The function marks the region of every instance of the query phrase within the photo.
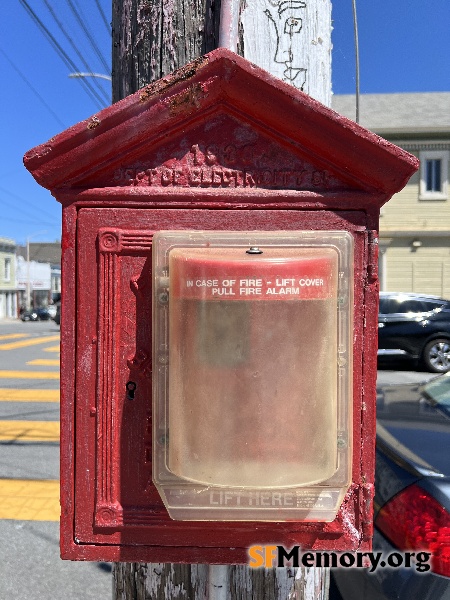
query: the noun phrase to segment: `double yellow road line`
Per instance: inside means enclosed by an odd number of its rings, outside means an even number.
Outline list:
[[[59,480],[33,480],[11,479],[0,479],[0,519],[48,521],[59,521],[60,514],[59,497]],[[18,443],[27,442],[59,442],[59,421],[34,421],[0,420],[0,442],[14,442]],[[38,390],[45,393],[56,392],[53,390]],[[32,390],[21,390],[27,392]]]
[[[0,343],[0,351],[10,350],[33,346],[45,343],[52,341],[56,341],[60,339],[60,335],[52,335],[50,336],[46,336],[24,339],[20,341],[8,342],[4,343]],[[7,336],[0,336],[0,341],[4,341],[6,339],[12,339]],[[22,336],[22,334],[11,334],[17,336]]]
[[[59,402],[60,398],[60,391],[52,389],[18,389],[0,388],[0,402],[4,401],[9,402]]]
[[[0,420],[0,441],[21,442],[59,442],[59,421],[29,421],[7,420]]]
[[[0,479],[0,519],[23,520],[50,521],[59,521],[60,512],[59,499],[59,481],[51,480],[32,480]]]
[[[59,480],[33,480],[11,479],[0,479],[0,519],[50,521],[58,521],[60,513],[59,500]],[[0,442],[8,443],[37,442],[59,442],[59,421],[52,421],[0,420]],[[0,402],[59,402],[60,396],[59,390],[33,389],[20,389],[0,388]],[[0,351],[5,351],[18,349],[59,340],[59,335],[30,338],[25,334],[6,334],[0,336]],[[22,371],[0,370],[0,379],[59,380],[59,372],[46,371]],[[33,366],[58,366],[60,360],[48,359],[35,359],[26,363]],[[47,352],[59,352],[59,346],[54,346],[43,349]]]

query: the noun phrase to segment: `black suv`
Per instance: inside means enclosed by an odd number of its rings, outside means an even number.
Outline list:
[[[378,356],[405,356],[421,362],[429,371],[441,373],[450,370],[450,301],[434,296],[405,293],[381,292],[380,297],[378,335]]]

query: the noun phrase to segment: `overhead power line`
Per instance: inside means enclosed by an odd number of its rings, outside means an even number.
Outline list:
[[[97,7],[104,23],[109,34],[111,34],[111,25],[108,21],[101,5],[99,1],[100,0],[95,0],[96,4]]]
[[[83,31],[91,44],[94,51],[102,64],[104,69],[108,74],[110,71],[110,67],[105,59],[102,54],[96,42],[94,37],[87,26],[87,19],[85,18],[79,5],[76,8],[72,0],[66,0],[71,10]]]
[[[88,72],[92,72],[93,70],[76,45],[71,37],[66,30],[63,24],[62,24],[48,0],[43,0],[52,17],[67,40],[77,55]],[[94,83],[102,96],[105,102],[109,103],[110,99],[101,85],[98,81],[94,80]]]
[[[29,208],[27,209],[35,212],[41,219],[43,215],[52,221],[52,224],[47,221],[40,221],[47,224],[56,225],[58,222],[54,215],[51,214],[42,209],[42,207],[38,207],[32,202],[20,196],[1,186],[0,185],[0,190],[3,194],[7,194],[20,201],[20,205],[16,203],[14,204],[6,200],[4,196],[0,196],[0,202],[10,207],[15,209],[19,206],[27,205]],[[32,214],[29,214],[30,217],[36,219],[37,217]],[[3,214],[2,217],[3,220]]]
[[[39,18],[29,5],[26,0],[20,0],[20,2],[32,19],[47,38],[67,67],[71,71],[78,71],[78,68],[48,29]],[[91,83],[88,79],[80,79],[85,87],[85,91],[89,94],[91,98],[97,105],[100,109],[105,107],[105,103],[93,87]]]
[[[2,216],[2,221],[10,221],[16,224],[17,223],[31,225],[33,224],[38,225],[45,225],[51,227],[55,227],[55,224],[49,223],[44,221],[36,220],[26,220],[18,219],[15,217],[7,217],[3,215]],[[0,201],[1,203],[1,198]]]
[[[14,217],[8,218],[2,214],[2,220],[11,220],[15,222],[32,223],[39,223],[45,225],[49,227],[54,227],[59,225],[58,221],[54,220],[50,222],[42,219],[42,217],[38,217],[32,214],[28,214],[27,216],[30,217],[30,221],[20,220],[16,218],[15,214],[19,213],[24,216],[24,210],[19,208],[17,204],[13,205],[4,200],[4,198],[0,197],[0,205],[4,205],[9,207],[15,209],[16,213],[14,213]]]
[[[10,65],[16,72],[44,106],[63,129],[65,129],[66,125],[58,116],[48,104],[38,91],[34,87],[26,77],[2,49],[0,47],[0,52]]]
[[[357,13],[356,0],[352,0],[354,31],[355,57],[355,64],[356,86],[356,91],[355,95],[356,103],[356,115],[355,119],[356,123],[359,123],[360,117],[360,68],[359,47],[358,24],[357,17]]]

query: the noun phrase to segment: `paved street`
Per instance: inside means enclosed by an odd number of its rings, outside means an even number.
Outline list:
[[[377,385],[409,384],[414,383],[423,383],[437,376],[438,375],[421,369],[415,370],[411,370],[413,367],[410,362],[405,359],[385,359],[380,360],[378,366]]]
[[[59,328],[52,321],[26,323],[0,320],[0,534],[2,541],[0,545],[0,600],[92,600],[109,600],[111,596],[111,568],[109,564],[103,564],[62,561],[59,556]],[[386,363],[378,372],[378,383],[420,382],[435,376],[429,373],[410,371],[411,366],[404,363]]]
[[[59,328],[53,321],[41,322],[0,321],[0,537],[0,600],[106,600],[111,599],[111,565],[64,561],[59,558]]]

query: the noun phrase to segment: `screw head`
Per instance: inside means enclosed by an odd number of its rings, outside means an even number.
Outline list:
[[[248,254],[262,254],[263,252],[261,249],[255,246],[251,246],[246,252]]]

